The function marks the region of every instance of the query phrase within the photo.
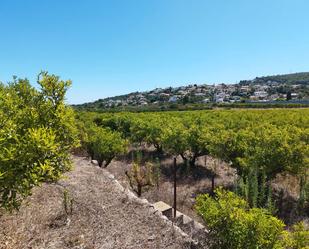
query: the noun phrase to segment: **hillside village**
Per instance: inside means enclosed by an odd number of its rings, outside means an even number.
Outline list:
[[[144,92],[136,92],[124,95],[102,99],[100,99],[92,103],[87,103],[82,106],[87,107],[91,107],[95,106],[99,108],[110,108],[122,106],[139,106],[158,105],[166,103],[184,104],[191,103],[226,103],[249,102],[263,102],[284,101],[305,102],[309,100],[309,73],[300,73],[295,74],[276,76],[262,77],[251,80],[245,80],[235,84],[227,84],[223,83],[210,85],[206,84],[192,84],[185,86],[177,87],[157,88],[153,90]]]

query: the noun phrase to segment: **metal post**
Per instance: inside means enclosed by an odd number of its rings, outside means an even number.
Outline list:
[[[174,157],[174,206],[173,204],[174,212],[174,218],[176,218],[176,210],[177,194],[177,175],[176,177],[177,170],[177,166],[176,157]]]

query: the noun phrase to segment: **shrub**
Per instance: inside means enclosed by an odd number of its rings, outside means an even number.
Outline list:
[[[106,167],[109,165],[113,158],[114,158],[119,154],[126,152],[127,148],[127,142],[121,137],[120,133],[116,132],[113,132],[107,129],[99,128],[97,130],[96,128],[96,133],[92,139],[91,138],[93,152],[94,154],[94,158],[97,160],[100,167]]]
[[[153,164],[152,164],[148,162],[145,166],[141,166],[139,162],[134,162],[130,170],[125,172],[126,176],[128,177],[129,183],[133,191],[140,197],[142,193],[142,189],[147,186],[150,187],[154,185],[153,183],[155,179],[154,174],[154,169]]]
[[[68,216],[73,214],[73,208],[74,198],[72,198],[68,190],[66,189],[64,189],[63,194],[63,205],[65,213]]]
[[[240,249],[244,248],[249,249],[263,248],[264,249],[281,248],[281,237],[283,233],[284,223],[278,219],[270,215],[266,210],[257,208],[250,209],[248,203],[233,193],[218,188],[215,192],[215,199],[206,194],[198,196],[196,200],[196,209],[206,223],[210,231],[210,242],[211,248],[219,249]]]
[[[292,227],[292,228],[290,232],[285,232],[283,236],[283,244],[284,248],[293,249],[309,249],[309,233],[308,229],[307,231],[303,222],[301,222],[296,224]]]

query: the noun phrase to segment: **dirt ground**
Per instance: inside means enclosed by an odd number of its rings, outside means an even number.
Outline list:
[[[160,249],[165,248],[171,249],[182,248],[188,248],[188,240],[175,227],[141,204],[129,198],[125,193],[115,186],[115,181],[108,176],[106,171],[99,168],[83,158],[74,157],[75,169],[65,175],[64,179],[55,184],[45,184],[34,189],[33,195],[26,200],[19,211],[12,214],[0,214],[0,249],[42,249],[66,249],[70,248],[79,249],[93,249],[126,248],[139,249],[156,248]],[[64,208],[64,188],[68,194],[68,199],[73,199],[72,213],[70,213],[70,202],[68,202],[68,214]],[[121,166],[121,162],[115,162],[109,168],[115,170]],[[151,197],[151,191],[147,194]]]
[[[196,165],[192,170],[184,165],[181,157],[177,157],[177,163],[178,167],[177,174],[177,209],[189,216],[202,223],[202,219],[197,214],[194,208],[194,201],[197,194],[204,193],[211,193],[211,187],[212,169],[215,169],[216,174],[215,179],[215,186],[224,186],[228,188],[232,188],[236,176],[235,172],[232,168],[221,162],[212,158],[207,157],[205,162],[205,157],[201,157],[197,160]],[[173,204],[173,158],[168,156],[162,156],[160,163],[160,180],[158,185],[144,190],[142,194],[142,198],[145,198],[151,202],[163,201],[172,206]],[[131,154],[112,161],[112,162],[106,169],[116,177],[122,185],[129,188],[129,183],[125,171],[131,167],[132,163],[132,152]],[[143,153],[144,162],[153,160],[156,155],[153,149],[146,148]]]
[[[187,215],[199,222],[203,223],[202,219],[197,214],[194,208],[194,202],[196,195],[203,193],[211,193],[211,186],[212,172],[216,172],[215,179],[215,187],[222,186],[228,189],[233,189],[236,179],[236,171],[225,163],[219,160],[209,157],[201,156],[196,162],[196,167],[192,168],[185,166],[181,157],[177,157],[177,163],[178,167],[177,174],[177,209]],[[273,195],[274,201],[280,210],[276,214],[279,218],[283,219],[286,224],[290,225],[301,220],[308,220],[308,216],[300,216],[297,212],[297,202],[299,190],[299,184],[295,176],[287,175],[279,175],[272,181]],[[153,203],[159,201],[163,201],[173,206],[173,157],[165,155],[161,155],[160,164],[160,178],[159,185],[149,188],[143,189],[142,197]],[[125,171],[131,167],[132,163],[132,158],[135,158],[136,150],[142,151],[142,165],[149,161],[155,161],[158,156],[154,149],[155,148],[143,147],[140,148],[131,148],[129,154],[125,156],[119,157],[111,162],[106,169],[116,177],[123,186],[129,188],[129,183]]]

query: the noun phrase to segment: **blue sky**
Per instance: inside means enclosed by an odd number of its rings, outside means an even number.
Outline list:
[[[250,79],[258,76],[296,72],[309,71],[309,0],[303,0],[91,0],[0,0],[0,81],[7,82],[14,75],[26,77],[35,82],[36,76],[40,70],[47,70],[62,77],[73,81],[73,85],[68,94],[68,103],[81,103],[134,91],[150,90],[156,87],[178,86],[193,83],[234,83],[243,79]]]

